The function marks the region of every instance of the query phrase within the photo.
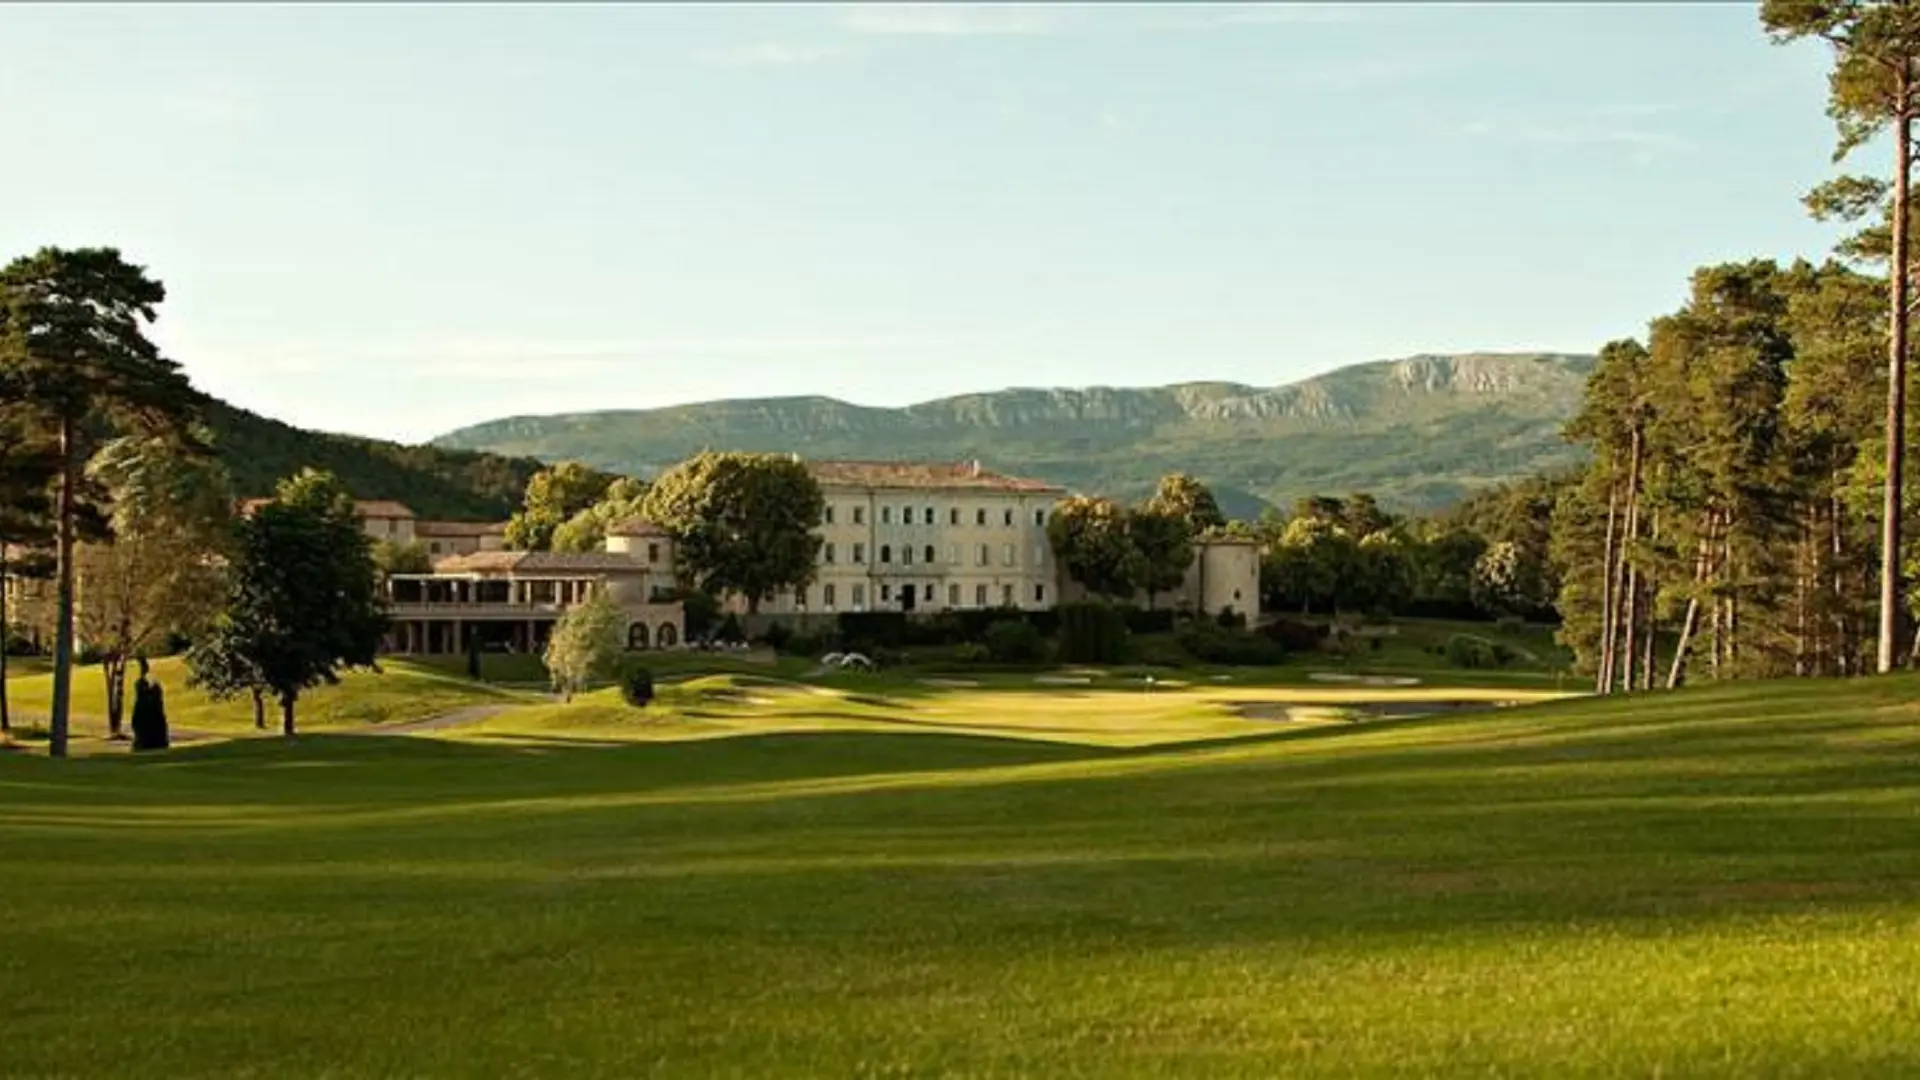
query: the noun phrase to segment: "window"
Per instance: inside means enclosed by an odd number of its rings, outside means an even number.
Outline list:
[[[882,564],[891,564],[891,554],[892,550],[890,545],[882,545],[879,550],[879,562]]]
[[[803,587],[794,589],[792,597],[793,605],[797,610],[805,610],[807,607],[807,590]]]
[[[1002,605],[1008,607],[1014,606],[1014,587],[1010,584],[1006,584],[1002,586]]]
[[[864,564],[866,560],[865,555],[865,544],[856,542],[852,548],[852,562],[855,564]]]
[[[660,548],[658,542],[649,542],[647,550],[647,559],[649,563],[658,563],[660,555]]]
[[[835,509],[832,504],[828,504],[824,507],[823,514],[823,523],[829,525],[834,524],[835,518]]]
[[[890,602],[892,590],[890,585],[886,584],[880,585],[879,598],[882,603]]]
[[[910,545],[902,545],[901,554],[902,564],[909,566],[913,564],[914,558],[914,548]],[[885,561],[884,556],[885,549],[883,549],[883,561]]]
[[[1034,589],[1034,600],[1036,604],[1041,604],[1045,602],[1045,588],[1044,584],[1035,584]]]
[[[924,585],[922,597],[924,602],[930,604],[934,602],[935,596],[935,586],[930,583]],[[912,587],[908,586],[909,590]]]
[[[828,610],[834,609],[836,602],[836,586],[832,583],[827,583],[822,586],[822,597],[823,607]]]
[[[957,526],[960,524],[960,510],[957,506],[949,509],[949,526]]]
[[[1036,509],[1034,512],[1034,522],[1035,526],[1044,526],[1047,512],[1043,509]]]
[[[860,525],[865,523],[865,507],[856,505],[852,509],[852,520],[855,525]]]
[[[823,562],[829,564],[835,563],[836,559],[836,553],[835,544],[830,542],[825,544],[822,549],[822,554]]]
[[[437,541],[429,542],[429,549],[431,554],[439,554],[441,551],[441,544]]]
[[[881,520],[882,524],[891,524],[892,520],[892,506],[883,506],[881,509]]]
[[[935,508],[931,506],[924,507],[923,518],[924,525],[932,525],[936,523],[936,512]]]
[[[924,547],[924,562],[930,565],[936,563],[936,549],[934,545],[929,544]]]
[[[1004,565],[1010,567],[1015,565],[1016,561],[1016,552],[1015,545],[1009,543],[1003,545],[1002,557]]]
[[[975,518],[977,526],[985,526],[987,523],[987,512],[985,508],[978,508],[976,512]]]
[[[857,610],[863,609],[866,604],[866,589],[864,584],[857,583],[852,586],[851,595],[853,607]]]
[[[986,608],[988,601],[988,586],[984,584],[980,584],[976,586],[975,595],[975,607]]]
[[[903,505],[901,508],[901,523],[909,526],[913,524],[914,514],[912,505]]]
[[[989,565],[991,560],[990,555],[990,545],[983,543],[978,547],[978,565],[983,567]]]
[[[961,601],[961,587],[957,584],[949,584],[948,591],[947,606],[954,608],[959,608]]]
[[[1003,511],[1003,521],[1005,526],[1010,527],[1014,525],[1014,511],[1011,507]]]
[[[946,557],[946,562],[951,565],[959,565],[961,561],[960,548],[959,544],[949,544],[947,548]]]
[[[1046,544],[1036,544],[1033,550],[1033,565],[1039,566],[1044,564],[1048,550]]]

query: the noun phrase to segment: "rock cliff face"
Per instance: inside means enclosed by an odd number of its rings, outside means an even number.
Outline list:
[[[1593,357],[1561,354],[1421,355],[1348,367],[1296,383],[1267,388],[1225,383],[1192,383],[1153,388],[1012,389],[952,397],[896,409],[863,407],[823,397],[723,401],[659,409],[508,418],[461,429],[434,440],[435,446],[567,460],[644,475],[703,448],[792,451],[817,457],[982,459],[996,469],[1123,497],[1140,496],[1166,471],[1187,470],[1217,486],[1229,508],[1245,515],[1310,493],[1369,490],[1409,510],[1447,502],[1472,487],[1574,460],[1558,431],[1577,406]]]

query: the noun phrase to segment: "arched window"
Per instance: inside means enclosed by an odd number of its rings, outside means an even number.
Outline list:
[[[924,562],[930,565],[936,562],[936,547],[930,544],[925,546],[924,551]]]
[[[677,626],[671,622],[660,624],[656,637],[659,648],[671,648],[678,644],[679,634]]]
[[[879,561],[883,564],[891,564],[891,545],[882,545],[879,550]]]
[[[628,635],[627,648],[631,651],[645,650],[649,647],[648,640],[649,636],[647,624],[641,622],[636,622],[630,626]]]

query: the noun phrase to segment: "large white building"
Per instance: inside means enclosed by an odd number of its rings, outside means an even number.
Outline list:
[[[768,614],[818,614],[878,610],[925,613],[968,608],[1048,608],[1058,602],[1058,577],[1045,532],[1048,516],[1065,491],[1057,486],[995,473],[976,463],[925,463],[819,461],[808,465],[825,498],[819,559],[814,582],[802,590],[785,592],[761,609]]]

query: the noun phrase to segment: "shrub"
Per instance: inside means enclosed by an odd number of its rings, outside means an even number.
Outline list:
[[[718,640],[726,642],[734,642],[746,640],[746,636],[736,613],[728,612],[714,630],[714,637]]]
[[[1120,609],[1101,603],[1078,603],[1060,606],[1056,610],[1060,621],[1059,658],[1069,663],[1119,663],[1124,661],[1128,643],[1128,630],[1126,617]]]
[[[621,671],[619,683],[621,696],[628,705],[637,708],[644,708],[651,702],[655,693],[654,679],[650,669],[638,664],[630,664]]]
[[[907,618],[903,612],[846,612],[839,615],[837,622],[840,639],[850,647],[856,645],[865,646],[858,651],[870,653],[880,648],[897,648],[905,643],[907,628]]]
[[[1190,657],[1174,636],[1165,634],[1133,638],[1130,645],[1131,661],[1146,666],[1179,668],[1189,662]]]
[[[983,644],[975,642],[965,642],[955,647],[952,655],[954,660],[960,663],[971,664],[978,664],[992,660],[992,655],[989,649]]]
[[[1328,635],[1330,627],[1323,623],[1310,623],[1286,619],[1282,619],[1267,624],[1258,631],[1262,636],[1280,645],[1289,652],[1307,652],[1318,648]]]
[[[1491,669],[1504,668],[1516,658],[1513,650],[1503,644],[1473,635],[1457,634],[1448,639],[1445,651],[1447,660],[1451,666],[1468,669]]]
[[[681,592],[677,597],[683,605],[686,638],[696,641],[706,639],[712,632],[720,612],[719,600],[707,594],[696,591]]]
[[[929,618],[919,619],[904,619],[902,628],[903,642],[908,645],[919,646],[948,646],[968,640],[965,628],[955,614],[950,612],[940,612]]]
[[[794,632],[787,636],[783,644],[775,647],[788,655],[807,657],[820,655],[831,650],[830,641],[823,635],[800,632]]]
[[[984,635],[984,645],[991,659],[999,663],[1022,664],[1037,663],[1045,659],[1045,640],[1032,622],[1020,619],[1005,619],[989,626]]]
[[[1179,633],[1180,646],[1189,654],[1201,662],[1230,666],[1271,666],[1284,662],[1288,651],[1276,642],[1259,634],[1223,627],[1214,622],[1196,620]]]
[[[783,623],[775,622],[768,626],[761,636],[761,642],[777,651],[784,651],[790,640],[795,636],[794,631]]]
[[[1495,629],[1501,633],[1516,634],[1524,632],[1526,628],[1526,622],[1522,617],[1515,615],[1505,615],[1495,621]]]
[[[1171,632],[1174,628],[1175,614],[1171,609],[1158,609],[1150,610],[1128,605],[1118,609],[1124,615],[1127,629],[1134,634],[1162,634]]]
[[[1226,607],[1217,615],[1215,620],[1220,628],[1230,630],[1241,630],[1246,628],[1246,618],[1244,614],[1231,607]]]

